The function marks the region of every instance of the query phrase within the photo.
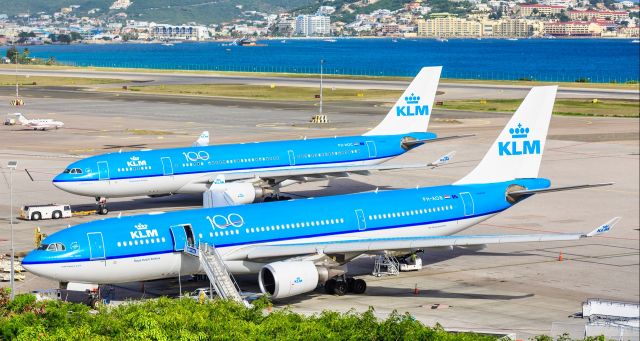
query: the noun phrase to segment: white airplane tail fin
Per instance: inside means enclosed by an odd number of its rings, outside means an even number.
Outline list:
[[[429,120],[431,115],[442,67],[423,67],[407,88],[403,94],[391,109],[383,120],[373,129],[363,135],[367,136],[376,135],[392,135],[416,132],[426,132],[428,127]]]
[[[454,184],[464,184],[498,182],[512,180],[518,178],[537,178],[543,153],[556,94],[557,86],[533,87],[529,93],[484,157],[474,170]]]
[[[23,125],[29,124],[29,120],[23,115],[19,113],[16,113],[15,116],[19,123]]]
[[[199,147],[208,146],[210,141],[209,138],[209,131],[203,131],[200,135],[198,139],[194,142],[193,146],[195,147]]]

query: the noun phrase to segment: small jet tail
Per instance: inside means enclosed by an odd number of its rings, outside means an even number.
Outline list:
[[[381,123],[378,124],[375,128],[364,134],[364,136],[387,135],[393,135],[417,132],[426,132],[431,114],[442,67],[423,67],[399,99],[391,109]]]
[[[519,178],[537,178],[544,148],[557,90],[557,86],[533,87],[529,93],[484,157],[474,170],[454,184],[469,184],[507,181]]]
[[[16,118],[20,124],[25,125],[29,124],[29,120],[21,114],[17,113],[19,114],[16,114]]]
[[[194,142],[193,146],[195,147],[199,147],[208,146],[209,144],[209,131],[203,131],[200,135],[198,139]]]

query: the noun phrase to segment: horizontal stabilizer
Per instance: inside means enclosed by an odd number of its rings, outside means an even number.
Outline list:
[[[403,146],[404,145],[408,147],[411,147],[415,145],[427,143],[440,142],[447,140],[451,140],[456,139],[470,137],[475,136],[475,134],[467,134],[463,135],[456,135],[441,137],[430,139],[424,139],[408,140],[403,142]]]
[[[507,194],[516,201],[523,197],[542,193],[562,191],[579,189],[599,187],[612,185],[614,183],[600,183],[596,184],[589,184],[569,186],[557,187],[547,188],[543,189],[527,190],[521,190],[510,192]]]
[[[592,231],[590,233],[586,234],[587,237],[591,237],[603,234],[608,232],[614,225],[618,223],[621,219],[620,217],[615,217]]]

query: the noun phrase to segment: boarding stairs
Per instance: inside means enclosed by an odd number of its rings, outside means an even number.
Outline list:
[[[400,266],[399,262],[397,258],[386,253],[376,256],[374,264],[374,269],[372,275],[377,277],[386,276],[395,276],[399,275],[400,270]]]
[[[249,303],[244,300],[240,293],[239,287],[233,276],[229,273],[223,260],[215,247],[215,246],[204,243],[200,243],[198,253],[200,262],[208,277],[212,286],[219,297],[235,301],[249,307]]]

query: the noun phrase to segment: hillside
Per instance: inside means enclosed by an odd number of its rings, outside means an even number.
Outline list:
[[[191,22],[195,22],[203,24],[219,23],[240,17],[242,11],[263,11],[271,13],[275,13],[305,6],[316,1],[310,0],[195,0],[134,0],[132,5],[125,10],[110,11],[109,6],[114,2],[110,0],[23,0],[19,1],[11,0],[0,0],[0,12],[11,16],[21,13],[36,13],[43,12],[49,14],[59,11],[63,7],[75,5],[81,6],[73,11],[78,16],[104,16],[110,13],[125,12],[132,19],[177,24]],[[96,8],[101,10],[95,14],[89,15],[89,11]],[[241,10],[238,6],[242,6]]]

